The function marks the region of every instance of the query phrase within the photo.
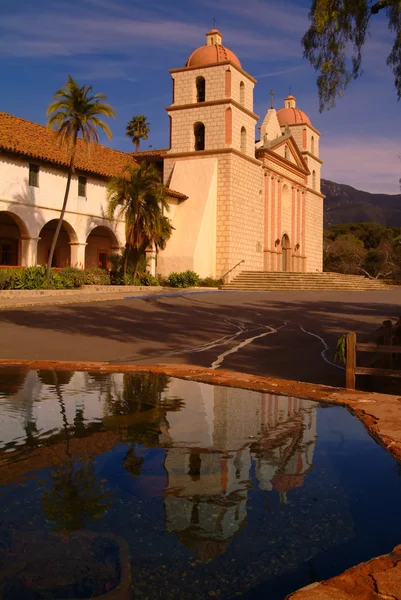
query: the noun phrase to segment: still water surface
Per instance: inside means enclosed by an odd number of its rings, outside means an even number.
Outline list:
[[[389,551],[401,541],[401,478],[398,464],[369,437],[362,425],[344,409],[298,399],[179,380],[152,374],[110,374],[2,369],[0,373],[0,599],[34,600],[72,598],[153,599],[259,598],[281,600],[292,590],[335,574],[359,562]]]

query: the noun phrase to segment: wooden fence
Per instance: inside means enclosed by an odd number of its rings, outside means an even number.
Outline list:
[[[374,375],[384,377],[401,378],[401,370],[394,369],[394,362],[401,363],[394,355],[401,355],[401,346],[393,345],[394,337],[394,326],[391,320],[385,320],[378,333],[377,341],[372,343],[358,343],[356,333],[351,332],[346,335],[346,388],[351,389],[355,389],[356,375]],[[385,354],[382,360],[383,368],[377,367],[367,367],[357,366],[357,352],[368,352],[374,354]],[[397,327],[401,326],[399,321]]]

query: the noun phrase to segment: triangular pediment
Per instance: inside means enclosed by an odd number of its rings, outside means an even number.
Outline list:
[[[262,147],[258,148],[257,152],[259,156],[264,152],[267,154],[272,153],[283,160],[283,164],[289,163],[297,167],[306,174],[309,174],[308,166],[299,149],[292,135],[289,133],[276,138],[269,142]]]

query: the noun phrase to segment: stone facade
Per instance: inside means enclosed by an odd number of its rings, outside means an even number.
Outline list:
[[[182,261],[183,256],[192,256],[188,250],[196,233],[193,229],[193,219],[189,225],[192,234],[188,243],[184,243],[184,231],[179,243],[171,244],[161,253],[158,268],[167,275],[167,265],[184,264],[199,265],[201,275],[219,277],[230,271],[229,279],[242,270],[297,271],[322,271],[323,216],[323,197],[320,192],[319,132],[311,125],[306,115],[297,108],[293,95],[285,99],[284,109],[289,116],[295,115],[295,121],[280,124],[280,111],[269,109],[260,128],[260,141],[255,143],[255,128],[258,117],[253,111],[253,96],[255,80],[243,70],[235,55],[220,45],[217,49],[217,59],[205,64],[206,57],[212,56],[210,46],[212,37],[221,41],[221,33],[213,31],[207,34],[207,43],[192,54],[185,67],[171,70],[174,91],[172,104],[167,109],[171,125],[171,147],[164,161],[164,183],[188,195],[188,199],[174,209],[173,225],[185,230],[180,213],[186,212],[199,220],[194,230],[206,229],[216,233],[209,236],[208,240],[215,250],[215,263],[212,268],[210,245],[203,248],[203,264],[194,259]],[[200,193],[212,203],[211,179],[207,174],[211,158],[216,160],[217,168],[215,214],[211,211],[203,211]],[[193,172],[193,182],[188,176],[189,169]],[[204,86],[199,97],[199,85]],[[192,168],[196,159],[196,171]],[[201,125],[201,136],[197,137]]]
[[[170,146],[168,150],[126,154],[99,146],[90,160],[82,154],[72,182],[65,220],[56,251],[56,266],[109,266],[109,255],[118,251],[125,245],[125,227],[122,221],[109,222],[105,217],[107,204],[107,181],[130,162],[134,164],[143,159],[158,163],[168,192],[169,214],[174,230],[166,248],[156,257],[149,248],[147,255],[156,259],[151,262],[151,271],[166,275],[172,271],[193,270],[203,277],[221,277],[229,272],[227,281],[242,270],[295,271],[322,271],[323,197],[320,192],[321,161],[319,157],[319,133],[312,125],[307,115],[297,108],[294,96],[286,97],[282,110],[269,109],[260,126],[260,140],[255,142],[255,128],[259,117],[254,112],[254,89],[256,80],[244,70],[235,54],[223,46],[220,31],[208,31],[206,44],[193,52],[184,67],[172,69],[173,96],[171,105],[166,109],[170,119]],[[62,156],[49,132],[39,125],[0,112],[0,149],[2,153],[0,163],[0,265],[16,264],[26,266],[46,263],[56,219],[59,215],[66,182],[66,158]],[[31,185],[29,171],[31,161],[39,171],[40,186]],[[85,179],[85,194],[79,194],[79,178]],[[44,142],[30,143],[38,137]],[[46,146],[46,157],[41,147]]]

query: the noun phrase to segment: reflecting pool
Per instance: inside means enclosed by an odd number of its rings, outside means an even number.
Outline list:
[[[389,551],[401,541],[401,478],[398,464],[370,438],[363,426],[344,409],[299,399],[208,385],[151,374],[0,370],[0,599],[32,600],[79,598],[136,599],[160,599],[259,598],[281,600],[294,589],[336,574],[357,563]]]

